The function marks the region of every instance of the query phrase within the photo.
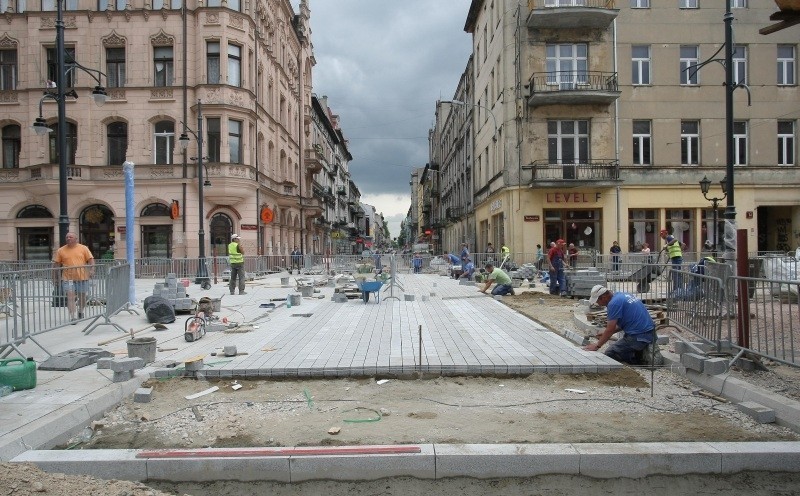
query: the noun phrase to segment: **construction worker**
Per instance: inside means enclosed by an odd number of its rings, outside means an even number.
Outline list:
[[[235,293],[236,283],[238,278],[238,284],[239,294],[242,295],[246,294],[245,289],[244,253],[240,243],[240,236],[237,234],[233,234],[228,249],[229,261],[231,269],[229,284],[229,288],[231,296]]]
[[[682,243],[676,238],[668,233],[667,229],[662,229],[660,232],[660,237],[665,241],[666,245],[665,245],[672,267],[672,276],[673,290],[679,289],[682,285],[682,280],[680,272],[682,264]]]

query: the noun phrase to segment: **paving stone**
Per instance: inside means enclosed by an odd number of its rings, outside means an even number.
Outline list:
[[[109,364],[109,369],[114,372],[132,371],[134,370],[143,368],[145,364],[144,359],[136,357],[126,357],[122,358],[116,358],[112,360]]]
[[[728,360],[724,358],[719,357],[715,358],[706,359],[703,365],[703,373],[710,375],[717,375],[722,374],[728,371]]]
[[[706,360],[705,356],[694,353],[685,353],[681,355],[681,363],[687,368],[699,372],[703,372],[703,367]]]
[[[123,371],[115,371],[111,380],[116,383],[119,382],[124,382],[130,380],[134,377],[134,370],[125,370]]]
[[[75,370],[95,363],[102,358],[110,358],[116,355],[106,350],[99,348],[77,348],[51,355],[45,360],[38,364],[37,368],[40,370],[65,371]]]
[[[153,388],[149,387],[145,388],[139,388],[135,391],[134,396],[134,403],[148,403],[152,400],[153,392]]]

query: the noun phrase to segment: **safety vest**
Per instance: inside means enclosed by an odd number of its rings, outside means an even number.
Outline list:
[[[676,238],[672,243],[667,245],[667,249],[670,259],[678,257],[682,257],[682,252],[681,248],[680,243]]]
[[[238,243],[232,241],[228,246],[228,254],[230,258],[230,264],[242,264],[244,260],[243,258],[243,254],[239,252],[238,247]]]
[[[504,254],[504,255],[509,253],[510,251],[510,250],[507,246],[503,245],[501,248],[501,253]]]

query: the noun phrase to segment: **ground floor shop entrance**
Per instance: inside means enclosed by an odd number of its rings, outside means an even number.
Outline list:
[[[559,239],[564,239],[568,244],[573,243],[580,251],[589,250],[602,251],[601,226],[601,209],[549,209],[544,211],[544,236],[545,242],[544,247]]]

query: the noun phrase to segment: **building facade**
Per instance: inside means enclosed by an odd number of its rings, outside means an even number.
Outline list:
[[[63,15],[66,70],[65,87],[79,97],[66,97],[66,165],[69,226],[98,258],[126,258],[125,243],[115,242],[133,235],[136,257],[195,257],[199,251],[199,231],[206,230],[207,254],[223,254],[232,233],[240,233],[248,254],[287,254],[295,245],[307,252],[321,252],[331,230],[315,221],[323,215],[325,204],[314,192],[322,174],[318,153],[312,97],[313,54],[310,39],[310,9],[304,0],[296,13],[289,0],[228,1],[133,0],[129,2],[66,0]],[[0,198],[0,259],[49,260],[58,244],[57,225],[61,197],[59,193],[60,171],[56,132],[40,137],[29,128],[39,117],[53,132],[58,126],[56,103],[41,92],[52,91],[56,80],[56,2],[31,3],[20,0],[5,3],[0,37],[0,131],[3,141]],[[135,163],[135,207],[126,212],[121,164],[126,160]],[[100,108],[88,97],[97,82],[86,72],[71,65],[73,60],[82,66],[103,72],[98,79],[111,98]],[[203,173],[210,187],[198,181],[198,157],[203,155]],[[135,233],[125,233],[125,217],[134,216]],[[191,140],[185,153],[178,145],[178,137],[184,134]],[[341,166],[349,156],[338,150]],[[198,151],[198,134],[205,146]]]
[[[723,197],[719,182],[726,174],[726,141],[725,68],[713,61],[722,58],[724,2],[674,2],[664,5],[645,0],[619,2],[542,0],[473,0],[464,29],[473,36],[473,93],[469,102],[473,110],[474,157],[472,161],[475,225],[478,245],[506,243],[514,252],[533,252],[535,245],[563,238],[586,251],[606,252],[615,240],[627,251],[637,251],[644,242],[659,248],[658,231],[667,229],[697,252],[708,242],[720,244],[725,228],[714,225],[712,203],[704,198],[698,183],[706,176],[713,182],[709,197]],[[773,2],[732,2],[734,18],[733,74],[737,87],[733,90],[734,198],[737,228],[748,231],[748,251],[788,251],[800,245],[800,173],[797,166],[798,89],[797,80],[797,31],[790,28],[766,37],[758,33],[777,9]],[[719,220],[727,199],[720,202]]]

